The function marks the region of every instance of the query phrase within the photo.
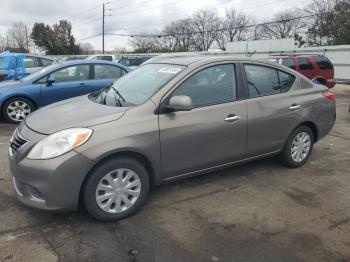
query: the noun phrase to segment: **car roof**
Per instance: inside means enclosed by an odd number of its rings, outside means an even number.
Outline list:
[[[114,61],[98,60],[92,60],[82,59],[80,60],[70,60],[56,63],[56,65],[70,65],[87,64],[107,64],[121,67],[126,70],[129,71],[131,70],[127,67],[121,64]]]

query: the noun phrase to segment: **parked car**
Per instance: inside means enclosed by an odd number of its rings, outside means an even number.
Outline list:
[[[89,56],[85,55],[75,55],[73,56],[66,56],[59,59],[58,58],[58,62],[62,62],[76,60],[82,60],[87,58]]]
[[[41,69],[41,68],[52,64],[55,61],[51,58],[31,54],[15,53],[7,52],[0,53],[0,81],[23,78],[23,77]]]
[[[95,61],[79,60],[62,63],[56,63],[26,77],[20,80],[7,81],[0,83],[0,105],[2,116],[8,121],[14,123],[19,123],[32,112],[39,108],[58,101],[73,97],[78,96],[99,90],[105,87],[128,72],[128,68],[122,65],[105,61]]]
[[[118,61],[118,63],[122,64],[130,68],[131,69],[135,69],[139,66],[146,61],[152,57],[131,57],[123,56],[125,57],[121,57]]]
[[[229,57],[202,57],[171,58],[162,62],[143,65],[117,81],[107,89],[54,104],[32,114],[14,131],[9,150],[9,160],[18,199],[27,205],[46,210],[76,210],[80,199],[90,214],[98,220],[107,221],[122,219],[136,212],[145,202],[151,186],[199,174],[264,157],[278,155],[288,167],[294,168],[302,166],[309,158],[314,144],[327,134],[333,128],[336,112],[335,97],[326,87],[313,83],[302,75],[292,70],[274,63],[248,59],[237,59]]]
[[[276,56],[269,58],[269,60],[275,61],[292,69],[297,71],[315,82],[327,86],[328,88],[332,88],[335,86],[334,75],[334,68],[330,60],[326,57],[322,55],[287,55],[285,56]]]
[[[92,55],[87,57],[86,59],[89,60],[97,60],[112,61],[117,60],[117,57],[113,56],[115,55],[105,54],[101,54],[97,55]]]

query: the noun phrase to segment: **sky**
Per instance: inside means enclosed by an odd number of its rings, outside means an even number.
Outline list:
[[[96,37],[91,37],[102,33],[102,4],[106,2],[105,32],[127,34],[137,34],[159,30],[165,25],[172,21],[189,17],[197,10],[204,8],[217,10],[219,15],[223,15],[226,8],[233,7],[247,14],[253,15],[258,22],[270,20],[274,13],[291,8],[303,8],[308,2],[308,0],[127,0],[23,0],[0,0],[0,35],[5,36],[7,30],[11,23],[22,21],[30,27],[36,22],[41,22],[52,25],[62,19],[68,19],[72,24],[74,37],[81,43],[91,43],[97,51],[102,49],[102,39],[100,35]],[[107,35],[105,38],[105,49],[110,50],[123,47],[130,49],[129,38],[119,36]]]

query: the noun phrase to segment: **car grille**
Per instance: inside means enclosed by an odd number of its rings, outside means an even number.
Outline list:
[[[16,129],[10,141],[10,147],[12,151],[12,153],[16,152],[18,149],[25,145],[25,144],[29,141],[25,139],[19,134],[17,129]]]

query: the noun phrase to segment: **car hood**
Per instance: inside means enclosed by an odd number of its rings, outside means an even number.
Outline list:
[[[4,81],[0,82],[0,91],[9,88],[19,86],[21,83],[22,85],[22,82],[17,80],[6,80],[8,81]]]
[[[48,135],[64,129],[78,127],[88,127],[116,120],[122,117],[124,113],[129,109],[125,107],[117,107],[102,105],[91,100],[85,95],[55,103],[34,112],[25,120],[25,124],[31,129],[39,133]]]

